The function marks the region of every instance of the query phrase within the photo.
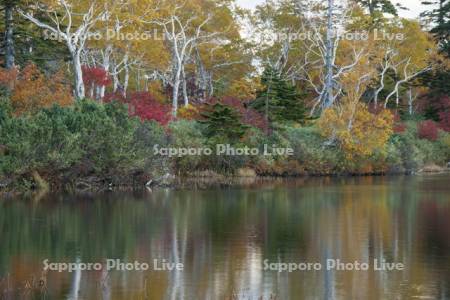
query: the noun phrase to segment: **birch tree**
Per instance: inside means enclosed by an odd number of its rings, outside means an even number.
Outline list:
[[[64,42],[71,56],[74,76],[74,93],[77,99],[81,99],[85,97],[85,89],[83,79],[81,57],[82,53],[85,49],[87,41],[94,33],[95,25],[100,21],[106,19],[113,5],[105,1],[97,1],[54,0],[50,1],[44,1],[30,4],[33,10],[29,11],[18,10],[23,17],[46,31],[47,34],[51,34]],[[47,16],[49,21],[39,20],[33,12],[38,11]]]
[[[184,80],[183,76],[185,71],[185,67],[188,62],[194,46],[204,43],[218,36],[221,32],[213,31],[215,32],[208,31],[208,26],[212,21],[214,16],[213,11],[207,12],[197,10],[187,7],[185,3],[180,5],[176,5],[162,12],[160,18],[148,20],[143,20],[148,24],[156,26],[162,30],[164,34],[166,44],[170,52],[170,79],[166,81],[170,84],[172,92],[172,113],[175,118],[177,114],[179,97],[181,86]],[[185,106],[190,103],[185,95]]]

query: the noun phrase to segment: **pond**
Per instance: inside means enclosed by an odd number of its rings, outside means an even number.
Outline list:
[[[112,192],[100,194],[63,195],[40,196],[27,199],[0,199],[0,299],[415,299],[450,299],[450,175],[443,174],[423,176],[340,178],[313,178],[274,180],[253,180],[231,187],[205,189],[177,190],[162,189],[136,192]]]

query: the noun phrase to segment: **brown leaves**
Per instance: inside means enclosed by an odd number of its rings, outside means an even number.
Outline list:
[[[30,64],[21,71],[15,70],[0,70],[0,82],[11,87],[12,90],[11,99],[15,114],[34,113],[40,108],[49,107],[55,104],[62,106],[67,106],[73,104],[73,99],[70,88],[64,81],[64,76],[63,72],[59,72],[49,77],[45,76],[35,65]]]

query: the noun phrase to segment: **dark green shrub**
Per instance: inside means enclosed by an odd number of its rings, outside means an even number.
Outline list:
[[[213,140],[217,143],[225,143],[223,142],[233,143],[237,142],[245,135],[247,128],[249,127],[241,123],[241,117],[235,109],[219,102],[209,106],[206,111],[200,115],[204,118],[198,122],[203,125],[203,134],[209,139]]]
[[[74,107],[64,108],[54,106],[48,109],[44,109],[32,116],[24,116],[3,120],[0,132],[0,144],[5,145],[7,152],[0,163],[0,171],[5,174],[22,174],[31,172],[35,170],[55,175],[70,169],[70,172],[81,175],[97,174],[106,175],[118,172],[129,172],[149,165],[148,161],[152,159],[150,146],[152,139],[161,140],[164,131],[157,125],[152,123],[142,123],[137,119],[128,117],[128,112],[126,107],[118,103],[102,104],[87,100],[83,100],[76,103]]]
[[[339,172],[343,171],[346,161],[342,152],[339,148],[333,145],[329,145],[325,139],[321,136],[315,127],[297,127],[299,128],[290,127],[286,129],[286,136],[294,150],[295,159],[308,171],[312,173],[323,173],[323,174]]]

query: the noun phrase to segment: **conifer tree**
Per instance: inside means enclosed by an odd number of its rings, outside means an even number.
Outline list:
[[[282,99],[281,105],[282,107],[280,115],[281,120],[285,121],[289,121],[298,123],[303,124],[307,118],[305,104],[304,106],[303,96],[305,95],[299,93],[294,85],[289,84],[285,81],[282,81],[282,84],[280,85],[279,92],[280,96]]]
[[[425,5],[435,7],[434,9],[424,12],[420,15],[432,24],[436,25],[431,29],[431,33],[433,33],[437,39],[440,45],[441,51],[447,55],[450,59],[450,0],[432,0],[428,1],[423,1],[422,4]]]
[[[306,114],[306,109],[301,94],[297,91],[296,87],[292,85],[282,78],[282,76],[272,68],[268,67],[264,72],[262,78],[262,83],[264,88],[257,93],[257,97],[251,104],[252,107],[265,115],[266,119],[271,122],[293,122],[302,123],[307,119]]]
[[[281,104],[282,100],[279,96],[279,91],[282,84],[280,74],[276,72],[273,68],[267,67],[262,75],[261,82],[264,87],[263,89],[257,92],[257,96],[255,100],[251,103],[251,107],[262,113],[265,117],[267,121],[278,121],[280,113],[282,109]]]
[[[223,104],[219,102],[209,106],[201,115],[204,119],[199,121],[204,127],[204,135],[209,138],[217,138],[219,141],[236,142],[245,135],[248,126],[241,123],[241,118],[238,113],[231,107]]]
[[[440,52],[443,54],[442,59],[448,61],[436,61],[436,65],[446,66],[450,57],[450,0],[431,0],[429,1],[423,1],[421,4],[436,8],[434,8],[425,12],[420,15],[427,20],[431,24],[436,24],[430,31],[435,37],[439,44]],[[425,117],[439,122],[440,117],[439,116],[442,109],[441,100],[450,95],[450,69],[445,67],[431,70],[425,73],[421,77],[421,84],[429,88],[428,104],[425,110]]]

